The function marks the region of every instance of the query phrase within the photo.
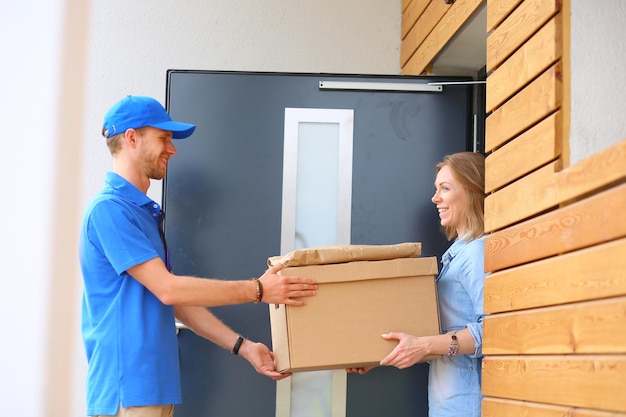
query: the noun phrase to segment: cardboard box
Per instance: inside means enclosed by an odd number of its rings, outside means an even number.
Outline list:
[[[398,342],[382,339],[381,334],[392,331],[404,332],[416,335],[434,335],[440,333],[440,326],[435,279],[438,271],[436,257],[410,257],[377,261],[357,261],[341,263],[287,267],[280,271],[282,275],[313,277],[318,283],[317,296],[307,298],[307,306],[269,305],[273,351],[278,371],[290,372],[335,369],[378,365],[380,360],[393,350]]]

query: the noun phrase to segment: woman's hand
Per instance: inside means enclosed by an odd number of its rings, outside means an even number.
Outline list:
[[[380,364],[386,366],[393,366],[399,369],[405,369],[419,362],[430,353],[430,345],[428,337],[420,337],[398,332],[390,332],[381,336],[387,340],[399,340],[398,345],[393,349],[391,353],[381,360]]]

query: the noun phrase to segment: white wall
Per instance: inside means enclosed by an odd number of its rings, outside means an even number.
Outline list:
[[[626,36],[626,3],[622,0],[571,0],[571,91],[570,162],[574,164],[589,155],[626,139],[626,124],[624,117],[626,113],[626,74],[624,70],[626,61],[626,48],[623,41]]]
[[[84,39],[88,10],[81,0],[51,0],[33,5],[29,1],[1,3],[0,48],[2,55],[0,78],[3,82],[0,99],[0,125],[2,129],[2,161],[0,168],[2,187],[0,210],[0,272],[2,287],[0,294],[0,314],[3,334],[0,349],[0,400],[3,415],[22,416],[68,416],[74,408],[74,397],[72,363],[83,353],[76,350],[76,336],[78,329],[77,293],[80,283],[76,265],[77,228],[79,221],[82,133],[82,108],[86,44]]]

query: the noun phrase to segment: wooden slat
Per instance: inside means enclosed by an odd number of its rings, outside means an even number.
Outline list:
[[[553,16],[560,10],[560,0],[526,0],[519,5],[487,38],[487,72],[492,71],[506,59],[519,47]]]
[[[557,168],[556,163],[547,166],[488,196],[485,200],[485,232],[492,232],[524,219],[545,210],[599,189],[617,181],[623,181],[626,177],[626,139],[579,162],[559,172],[555,172]]]
[[[408,33],[413,27],[424,11],[429,4],[431,0],[412,0],[408,7],[402,11],[401,32],[401,38],[404,39]]]
[[[401,11],[404,12],[408,6],[412,3],[412,0],[402,0]]]
[[[527,221],[490,235],[485,238],[485,270],[495,271],[601,243],[626,236],[626,222],[615,219],[626,209],[626,183],[578,202],[531,219]]]
[[[554,179],[558,166],[556,161],[526,176],[486,197],[484,202],[485,218],[485,231],[490,233],[525,219],[537,213],[557,205],[554,201],[553,190],[548,186]],[[488,269],[492,272],[497,269]]]
[[[439,23],[415,52],[403,67],[401,73],[405,75],[418,75],[422,74],[435,58],[468,20],[477,9],[482,5],[484,0],[456,0],[450,7],[448,11]]]
[[[594,154],[558,173],[550,185],[553,189],[553,194],[557,203],[560,204],[616,182],[626,179],[626,138],[616,144]]]
[[[614,298],[576,303],[510,313],[504,313],[487,316],[483,324],[483,346],[482,350],[485,355],[547,354],[626,354],[626,332],[622,331],[626,322],[626,296]]]
[[[401,52],[400,56],[401,60],[401,66],[404,66],[418,48],[424,41],[441,20],[443,16],[447,13],[451,6],[442,1],[436,0],[438,1],[432,1],[427,6],[423,13],[413,27],[408,33],[401,44]]]
[[[513,416],[518,417],[626,417],[626,413],[619,413],[586,409],[551,405],[493,398],[484,398],[482,404],[482,417],[509,417]]]
[[[561,114],[559,110],[512,141],[488,155],[485,162],[485,192],[489,193],[507,184],[552,161],[559,156],[560,152],[561,135],[560,131],[561,123]]]
[[[491,151],[544,118],[558,109],[561,103],[562,95],[561,64],[557,64],[551,67],[525,88],[487,117],[485,125],[485,151]]]
[[[490,32],[506,18],[523,0],[487,0],[487,32]]]
[[[547,23],[496,70],[487,78],[486,108],[489,113],[557,61],[562,56],[561,25],[561,14],[557,15]]]
[[[499,397],[558,405],[581,407],[600,410],[626,412],[626,402],[623,395],[626,390],[626,355],[571,355],[559,356],[553,355],[543,356],[532,356],[493,357],[487,356],[483,359],[482,393],[486,396]]]
[[[494,273],[486,278],[484,286],[484,311],[489,314],[539,307],[626,295],[626,239],[614,241],[517,267]]]

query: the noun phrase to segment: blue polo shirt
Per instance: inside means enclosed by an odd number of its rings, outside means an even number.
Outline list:
[[[82,334],[88,362],[87,387],[87,415],[115,415],[120,407],[176,404],[181,402],[179,363],[173,306],[164,305],[146,288],[126,272],[129,268],[160,256],[165,262],[165,252],[158,228],[160,206],[128,181],[112,172],[106,174],[105,187],[94,199],[86,210],[80,235],[79,257],[84,283],[82,310]]]

